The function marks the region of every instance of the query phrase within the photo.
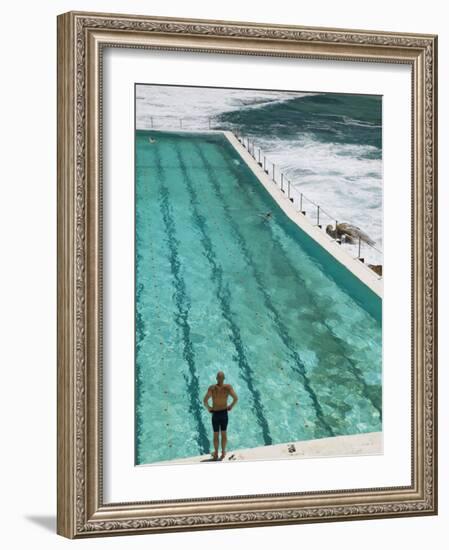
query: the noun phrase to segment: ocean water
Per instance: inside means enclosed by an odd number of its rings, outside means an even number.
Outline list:
[[[138,128],[148,129],[152,126],[163,129],[179,129],[179,118],[183,118],[183,127],[193,129],[227,128],[251,138],[263,152],[291,181],[294,188],[322,208],[322,223],[349,222],[359,227],[375,241],[375,250],[364,246],[363,254],[367,261],[382,264],[383,237],[382,146],[382,96],[307,92],[295,92],[147,85],[138,85],[136,89],[136,120]],[[303,206],[308,216],[315,216],[316,207],[305,199]],[[348,246],[348,251],[356,256],[356,248]]]
[[[229,415],[228,450],[295,441],[382,430],[382,367],[381,300],[301,231],[277,205],[222,135],[136,131],[136,364],[136,464],[143,464],[210,453],[212,436],[211,416],[201,403],[209,385],[214,384],[217,371],[222,369],[239,396],[238,404]],[[261,214],[273,212],[269,222]]]

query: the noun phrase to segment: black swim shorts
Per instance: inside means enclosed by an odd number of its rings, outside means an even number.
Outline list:
[[[226,431],[228,422],[228,413],[227,408],[223,410],[217,411],[213,411],[212,414],[212,418],[213,432],[218,432],[220,428],[221,430],[222,431]]]

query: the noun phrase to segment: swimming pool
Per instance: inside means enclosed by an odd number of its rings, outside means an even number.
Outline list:
[[[382,342],[380,298],[315,243],[284,214],[223,135],[141,131],[136,131],[136,217],[135,300],[136,333],[135,366],[136,418],[136,465],[210,453],[212,435],[210,415],[201,403],[218,370],[223,370],[239,396],[238,404],[229,415],[228,450],[300,440],[378,431],[382,430]]]

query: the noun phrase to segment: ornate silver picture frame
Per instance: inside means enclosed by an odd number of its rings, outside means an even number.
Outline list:
[[[58,406],[57,533],[68,538],[275,525],[297,523],[428,515],[437,514],[437,36],[431,35],[321,28],[241,22],[200,20],[124,15],[71,12],[58,16]],[[148,51],[173,51],[246,56],[249,60],[258,56],[366,63],[402,64],[411,68],[411,221],[411,311],[403,313],[411,320],[411,378],[410,459],[411,481],[409,485],[317,491],[266,493],[242,495],[228,494],[202,498],[154,499],[150,488],[145,501],[105,502],[104,498],[103,391],[104,358],[103,353],[104,272],[103,257],[104,228],[103,223],[103,56],[107,48]]]

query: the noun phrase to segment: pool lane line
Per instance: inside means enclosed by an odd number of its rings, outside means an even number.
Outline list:
[[[187,389],[190,400],[190,410],[197,425],[197,432],[196,437],[197,443],[203,454],[210,454],[210,441],[201,415],[200,394],[198,375],[196,370],[194,346],[190,337],[189,312],[190,308],[190,299],[187,293],[184,279],[181,272],[181,263],[179,255],[175,223],[169,200],[169,190],[166,184],[158,146],[155,146],[156,176],[159,181],[160,209],[162,215],[169,252],[168,258],[172,276],[174,280],[174,300],[177,310],[174,321],[181,330],[183,347],[183,357],[189,369],[190,381],[186,376]]]
[[[288,333],[288,331],[270,297],[263,286],[261,274],[254,261],[251,253],[247,246],[244,238],[240,231],[236,222],[231,214],[220,187],[219,182],[210,164],[197,144],[194,144],[199,155],[205,165],[208,177],[212,184],[215,193],[224,210],[229,224],[237,237],[237,241],[246,264],[250,267],[253,272],[257,287],[262,295],[266,306],[272,314],[276,331],[287,350],[296,367],[295,371],[299,374],[304,388],[312,403],[316,418],[328,436],[335,436],[334,432],[332,428],[326,420],[317,396],[308,378],[305,366],[298,353]]]
[[[382,420],[382,409],[372,397],[368,389],[368,385],[365,380],[361,371],[354,361],[345,353],[348,346],[346,342],[334,332],[324,319],[321,322],[326,328],[333,339],[344,350],[343,357],[349,365],[349,370],[361,386],[361,394],[370,402],[373,407],[380,415],[380,420]],[[301,282],[305,283],[304,279],[292,264],[285,252],[284,248],[277,237],[273,235],[273,232],[269,228],[273,241],[277,244],[278,248],[282,253],[287,263],[292,271]],[[239,181],[242,179],[237,166],[233,165],[231,161],[220,150],[220,155],[225,161],[228,167],[229,171],[235,175]],[[308,294],[309,300],[317,312],[319,312],[319,308],[309,291]],[[253,202],[253,198],[248,192],[247,185],[239,185],[244,189],[246,197]],[[257,177],[251,171],[251,176]]]
[[[183,161],[179,146],[176,144],[176,150],[178,157],[179,163],[190,198],[192,209],[192,214],[195,224],[201,235],[200,240],[204,250],[204,254],[210,266],[211,272],[211,279],[215,287],[215,291],[222,313],[223,317],[226,321],[231,332],[231,340],[238,358],[238,365],[242,373],[242,377],[245,381],[253,399],[256,417],[262,432],[262,435],[265,445],[270,445],[273,443],[260,394],[254,383],[252,370],[246,357],[244,346],[239,328],[233,319],[234,315],[230,306],[230,292],[229,287],[223,280],[223,269],[217,260],[213,245],[207,231],[207,223],[203,215],[199,212],[198,205],[198,197],[190,176]]]
[[[382,405],[379,406],[376,400],[372,396],[368,389],[369,384],[367,384],[362,372],[354,360],[347,355],[343,355],[348,364],[348,369],[359,384],[361,386],[362,394],[371,404],[374,409],[378,411],[380,423],[382,421]],[[347,348],[348,344],[334,332],[332,328],[328,325],[327,321],[323,320],[322,323],[328,330],[334,338],[338,341],[340,345]]]

